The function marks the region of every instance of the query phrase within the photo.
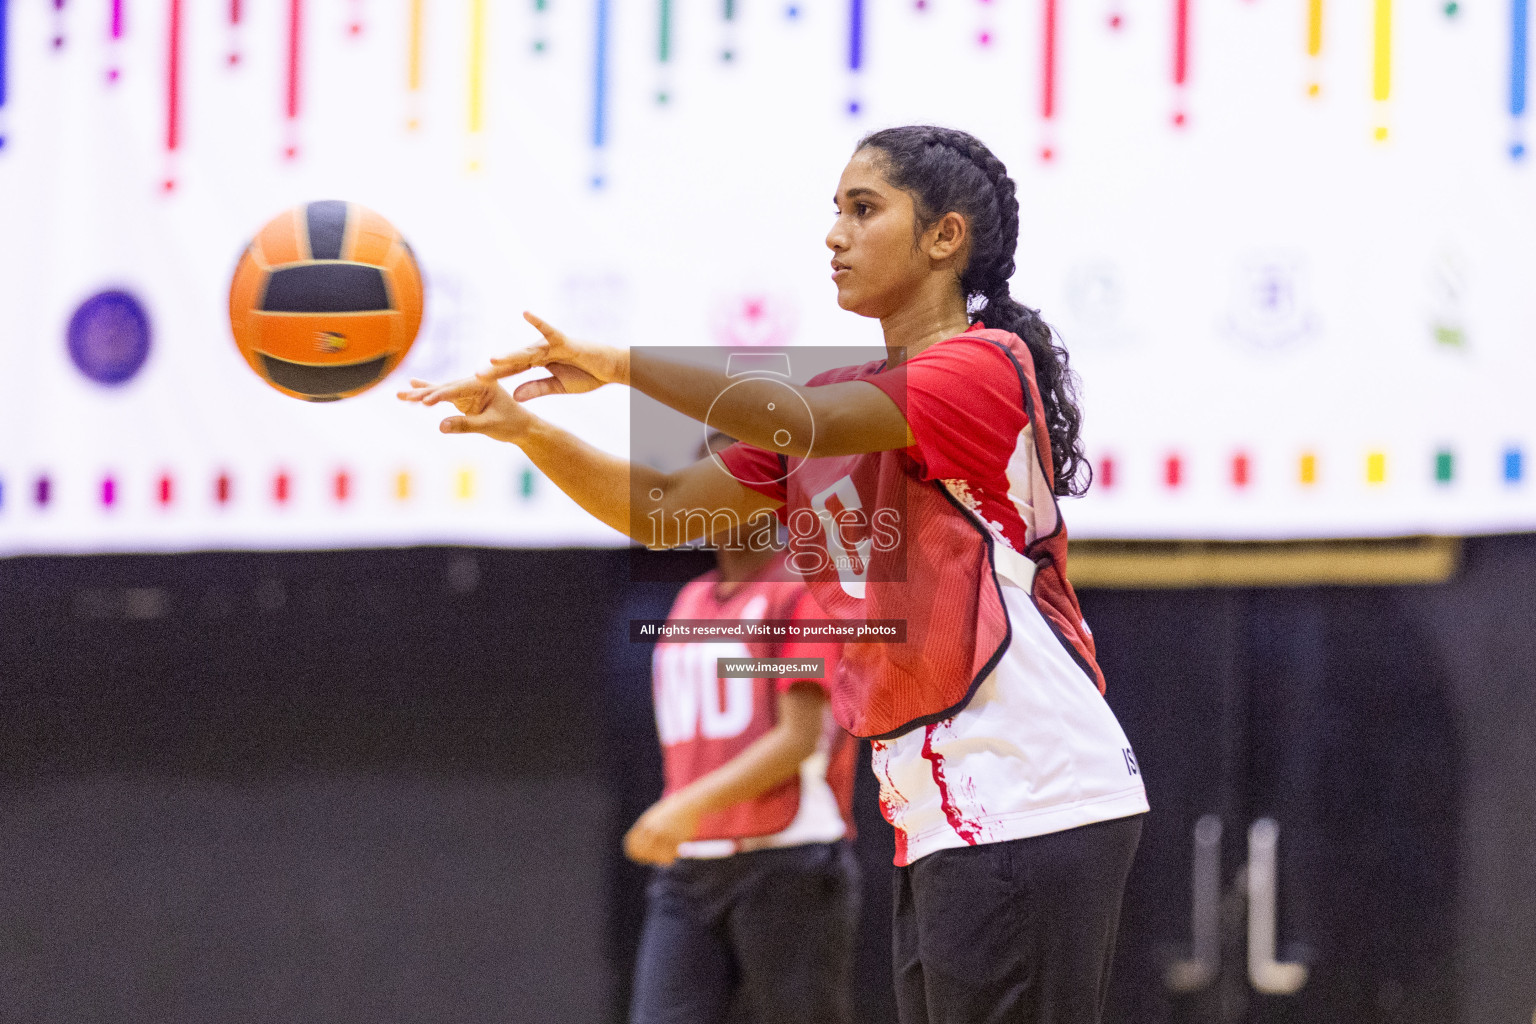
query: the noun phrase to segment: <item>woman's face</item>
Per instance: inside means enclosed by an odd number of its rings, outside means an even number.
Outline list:
[[[869,317],[885,317],[914,295],[918,285],[932,270],[932,264],[915,237],[915,207],[909,194],[891,185],[882,174],[880,154],[870,147],[856,152],[843,171],[835,196],[836,218],[825,242],[832,251],[833,278],[838,290],[838,303],[842,308]]]

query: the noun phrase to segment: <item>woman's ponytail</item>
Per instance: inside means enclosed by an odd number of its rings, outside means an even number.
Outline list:
[[[1037,311],[1014,301],[1009,290],[1019,238],[1019,208],[1015,185],[1001,161],[979,140],[965,132],[931,126],[908,126],[877,131],[863,139],[858,148],[874,148],[883,155],[887,180],[913,197],[921,232],[950,210],[964,215],[971,233],[971,251],[960,281],[973,323],[980,319],[989,328],[1011,332],[1021,338],[1031,351],[1043,408],[1037,412],[1038,426],[1048,430],[1054,466],[1054,490],[1057,495],[1079,495],[1087,491],[1093,476],[1080,439],[1081,412],[1077,402],[1077,378],[1070,368],[1068,352]]]

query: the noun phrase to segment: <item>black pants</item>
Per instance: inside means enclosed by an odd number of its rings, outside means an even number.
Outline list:
[[[1101,1018],[1125,881],[1140,837],[1143,816],[1138,815],[1024,839],[937,851],[895,872],[893,961],[900,1024],[1096,1024]]]
[[[637,961],[631,1024],[715,1024],[725,1020],[734,999],[743,999],[753,1019],[764,1024],[847,1024],[851,1019],[851,974],[858,915],[860,883],[857,865],[846,842],[748,852],[717,860],[680,860],[656,873],[647,891],[647,912]]]

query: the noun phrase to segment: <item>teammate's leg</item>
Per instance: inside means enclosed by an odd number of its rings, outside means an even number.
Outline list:
[[[631,1024],[717,1024],[724,1021],[740,976],[730,945],[725,918],[727,886],[722,885],[718,865],[712,862],[677,861],[673,866],[657,870],[647,890],[647,910],[637,959],[630,1019]]]
[[[741,971],[743,992],[754,1019],[765,1024],[847,1024],[852,1020],[852,971],[857,932],[861,886],[857,864],[846,842],[757,851],[733,857],[742,869],[730,915],[731,937]]]

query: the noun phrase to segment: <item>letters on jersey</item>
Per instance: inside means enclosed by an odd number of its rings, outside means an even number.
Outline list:
[[[663,748],[666,793],[671,793],[731,761],[777,722],[777,679],[719,678],[718,658],[757,658],[789,656],[779,641],[708,643],[659,642],[653,653],[653,689],[658,732]],[[669,620],[726,619],[744,622],[794,618],[806,595],[805,584],[777,558],[757,579],[741,584],[723,598],[718,593],[719,573],[710,572],[683,587],[669,614]],[[703,818],[694,839],[738,839],[766,836],[783,831],[794,821],[801,802],[801,778],[798,774],[752,800],[743,802]],[[829,777],[841,805],[851,800],[852,742],[845,737],[833,742],[829,775],[847,776],[845,786]],[[826,645],[826,665],[829,672],[835,667],[836,645]]]

